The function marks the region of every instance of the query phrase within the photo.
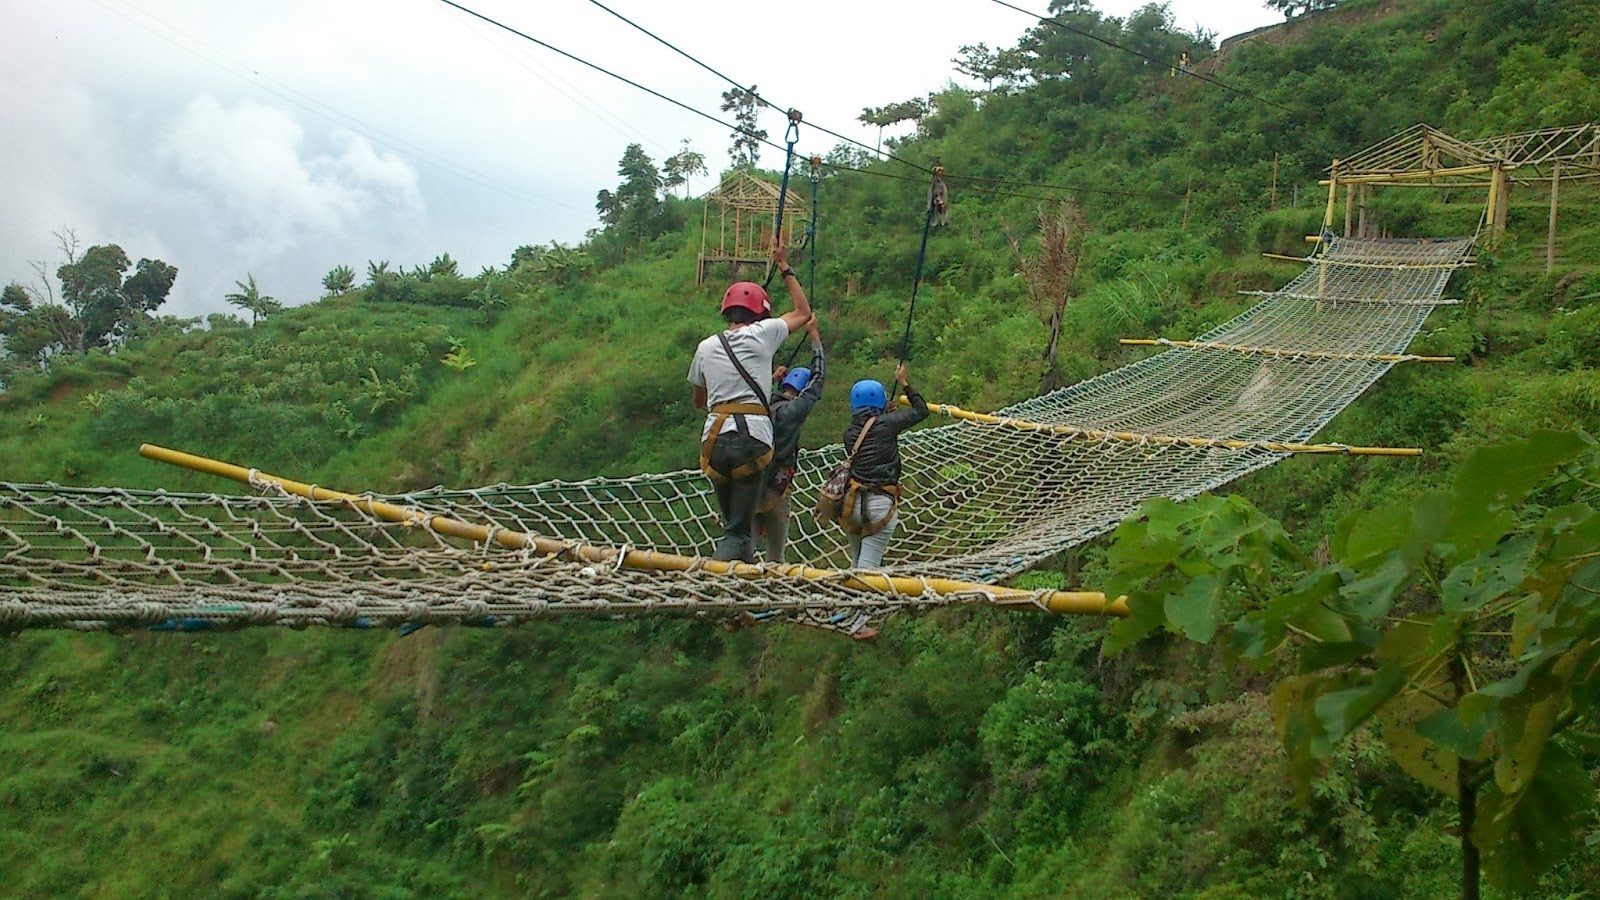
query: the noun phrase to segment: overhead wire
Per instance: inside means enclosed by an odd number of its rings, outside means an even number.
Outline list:
[[[1084,37],[1166,68],[1173,68],[1171,60],[1161,60],[1091,32],[1068,24],[1055,17],[1039,14],[1004,0],[989,0],[994,3],[1031,17],[1065,31]],[[1176,67],[1179,73],[1223,89],[1265,105],[1271,106],[1293,114],[1296,110],[1253,93],[1232,86],[1215,78],[1193,71],[1185,67]]]
[[[664,153],[672,153],[670,149],[642,132],[625,119],[616,115],[558,74],[542,66],[535,68],[532,60],[510,49],[458,18],[451,18],[462,29],[498,52],[513,63],[528,72],[596,120],[621,136],[631,141],[636,139],[653,146]]]
[[[687,60],[751,96],[755,100],[768,107],[781,110],[790,108],[775,103],[738,81],[614,9],[599,0],[588,0],[591,4],[606,12]],[[943,177],[947,180],[977,181],[1008,184],[1014,186],[1066,191],[1100,193],[1127,196],[1146,196],[1177,197],[1182,195],[1165,192],[1153,192],[1097,188],[1041,182],[987,178],[946,173]],[[925,175],[932,175],[933,169],[883,150],[827,128],[811,120],[806,120],[808,126],[845,142],[915,169]]]
[[[778,150],[787,150],[784,146],[764,137],[751,133],[736,125],[647,86],[641,83],[544,41],[503,22],[450,0],[438,1],[493,26],[520,37],[572,61],[633,87],[703,119],[748,135],[766,145]],[[1017,197],[1047,202],[1062,199],[1062,195],[1048,196],[974,187],[976,191],[993,195]],[[894,174],[824,162],[823,166],[831,169],[905,180],[923,181]],[[1130,195],[1136,193],[1106,189],[1040,184],[1039,187],[1069,192],[1106,192]],[[906,162],[922,171],[932,173],[930,169]]]

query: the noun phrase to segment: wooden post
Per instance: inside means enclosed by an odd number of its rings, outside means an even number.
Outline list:
[[[1500,182],[1500,188],[1498,194],[1496,227],[1496,235],[1502,238],[1508,225],[1509,209],[1509,200],[1512,184],[1508,176],[1506,176],[1503,170],[1497,170]]]
[[[1348,238],[1352,236],[1354,212],[1354,197],[1355,185],[1351,184],[1346,186],[1345,211],[1344,236]]]
[[[1291,209],[1297,208],[1298,183],[1291,186]]]
[[[1275,152],[1274,157],[1272,174],[1271,191],[1269,203],[1269,210],[1275,210],[1277,202],[1277,195],[1279,171],[1279,153]]]
[[[697,266],[697,286],[703,284],[705,279],[706,254],[709,226],[709,207],[710,201],[707,197],[703,202],[702,241]]]
[[[1551,186],[1551,197],[1547,239],[1546,271],[1550,272],[1554,267],[1556,252],[1557,224],[1559,188],[1561,176],[1561,164],[1558,159],[1553,166]]]
[[[1337,173],[1340,160],[1335,159],[1330,169],[1329,190],[1322,231],[1331,234],[1337,197],[1338,180]]]
[[[1357,235],[1362,238],[1368,238],[1368,224],[1367,205],[1370,187],[1368,184],[1362,183],[1358,193],[1358,226]]]
[[[1497,220],[1497,193],[1499,185],[1498,176],[1498,168],[1491,170],[1489,184],[1488,195],[1485,212],[1485,221],[1491,230],[1491,244],[1494,237],[1494,226]]]
[[[1190,205],[1192,194],[1192,174],[1189,178],[1184,199],[1184,204],[1180,229],[1186,231],[1189,217]]]

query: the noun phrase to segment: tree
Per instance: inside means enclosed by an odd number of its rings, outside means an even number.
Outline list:
[[[514,251],[506,271],[514,272],[525,267],[530,267],[537,264],[544,248],[529,245],[520,245]]]
[[[0,294],[0,310],[7,307],[16,312],[27,312],[33,308],[33,300],[28,290],[18,282],[10,282]]]
[[[459,270],[458,263],[447,253],[443,253],[435,258],[430,264],[427,271],[430,280],[437,277],[459,278]]]
[[[134,274],[124,282],[123,291],[132,310],[147,313],[153,312],[164,302],[174,283],[177,275],[177,268],[159,260],[141,259],[136,266]]]
[[[482,313],[485,326],[491,324],[493,315],[496,310],[505,308],[507,304],[501,290],[501,275],[491,271],[482,276],[482,284],[468,295],[468,300]]]
[[[1024,280],[1030,303],[1048,329],[1048,340],[1042,356],[1047,366],[1040,392],[1047,393],[1061,386],[1063,379],[1058,360],[1058,350],[1065,309],[1077,292],[1076,275],[1080,264],[1087,227],[1080,209],[1074,201],[1064,200],[1053,206],[1039,207],[1039,250],[1032,254],[1025,253],[1018,238],[1007,231],[1008,240]]]
[[[989,48],[986,43],[981,42],[974,45],[963,45],[959,47],[957,56],[951,60],[959,73],[984,82],[986,91],[992,89],[994,81],[1002,75],[999,65],[999,53]]]
[[[661,205],[660,193],[663,183],[662,175],[640,144],[629,144],[619,162],[618,174],[624,180],[614,191],[602,190],[597,193],[596,209],[606,230],[615,229],[642,241],[659,233]]]
[[[735,168],[742,169],[754,169],[758,162],[762,142],[767,138],[767,131],[758,127],[758,115],[762,102],[759,98],[756,84],[747,89],[735,88],[722,92],[721,111],[735,113],[736,130],[731,134],[734,139],[730,149],[730,157]]]
[[[830,177],[841,169],[854,169],[865,168],[873,162],[872,153],[853,144],[840,142],[835,144],[824,157],[825,168],[823,178]]]
[[[618,224],[621,218],[622,210],[618,199],[614,193],[608,189],[602,189],[597,192],[597,197],[595,207],[603,226],[608,227]]]
[[[240,291],[225,295],[224,299],[230,304],[250,312],[252,327],[259,319],[281,310],[283,306],[272,297],[261,294],[253,275],[247,272],[247,280],[243,282],[235,282]]]
[[[679,151],[664,161],[664,186],[670,190],[680,185],[685,186],[685,199],[688,195],[687,181],[691,176],[708,174],[704,155],[694,150],[688,139],[683,139]]]
[[[111,346],[124,339],[136,321],[154,311],[164,302],[176,279],[178,269],[160,260],[141,259],[132,275],[124,281],[123,275],[131,264],[126,254],[117,244],[92,246],[78,259],[63,239],[63,247],[69,261],[57,268],[56,274],[61,286],[61,298],[82,330],[82,346]]]
[[[340,265],[328,272],[321,281],[322,285],[327,292],[327,296],[335,296],[351,292],[355,285],[355,272],[350,266]]]
[[[1463,898],[1478,898],[1480,871],[1513,895],[1527,895],[1540,875],[1576,849],[1581,831],[1593,817],[1594,789],[1577,752],[1600,750],[1595,715],[1600,708],[1600,449],[1583,433],[1536,431],[1527,440],[1477,450],[1459,467],[1452,488],[1345,518],[1330,541],[1331,561],[1319,565],[1291,542],[1281,526],[1241,499],[1204,496],[1186,504],[1154,499],[1115,531],[1106,590],[1127,594],[1132,615],[1111,628],[1103,649],[1112,654],[1161,627],[1207,644],[1218,640],[1226,617],[1232,620],[1223,644],[1259,669],[1280,673],[1270,700],[1291,773],[1302,797],[1339,742],[1371,724],[1402,771],[1454,801],[1458,814]]]
[[[591,257],[582,249],[568,247],[558,242],[553,242],[541,254],[535,268],[540,274],[548,277],[557,284],[562,285],[570,284],[590,269],[593,264]]]
[[[1332,8],[1338,5],[1342,0],[1266,0],[1265,7],[1283,13],[1287,21],[1293,19],[1298,11],[1311,12]]]
[[[930,108],[926,98],[912,98],[912,99],[875,108],[871,107],[864,108],[858,120],[865,124],[878,126],[878,151],[881,155],[882,134],[885,127],[907,121],[919,121],[929,114]]]
[[[67,308],[58,304],[36,304],[25,310],[0,308],[0,335],[4,335],[5,359],[8,366],[26,365],[36,367],[46,367],[51,356],[58,353],[79,351],[82,345],[82,331],[80,325]]]

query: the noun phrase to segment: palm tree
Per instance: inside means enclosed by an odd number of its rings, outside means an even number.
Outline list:
[[[224,299],[230,304],[250,312],[252,326],[261,318],[282,310],[282,306],[274,298],[261,294],[252,273],[248,273],[246,282],[236,282],[239,292],[227,294]]]

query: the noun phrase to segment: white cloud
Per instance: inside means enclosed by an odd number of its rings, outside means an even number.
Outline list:
[[[214,3],[207,0],[36,0],[10,4],[0,36],[0,197],[0,280],[28,277],[27,259],[56,258],[50,231],[70,224],[87,243],[119,242],[132,258],[161,257],[181,270],[166,312],[190,316],[227,308],[220,298],[250,271],[270,294],[289,304],[315,299],[321,275],[337,264],[363,267],[367,258],[414,264],[447,250],[468,270],[504,262],[517,244],[576,239],[594,223],[594,192],[617,184],[616,163],[628,142],[642,142],[658,162],[687,136],[717,170],[727,162],[729,131],[435,2],[279,0],[269,4]],[[799,152],[825,152],[835,141],[810,126],[820,123],[870,143],[875,134],[855,121],[861,109],[937,90],[952,71],[949,59],[963,43],[1011,44],[1033,21],[982,0],[818,1],[798,16],[751,17],[745,0],[697,0],[692,14],[648,0],[611,0],[609,5],[781,103],[799,106],[807,117]],[[586,3],[473,0],[474,8],[715,115],[724,83]],[[1203,21],[1225,34],[1277,18],[1257,3],[1173,0],[1178,22]],[[1111,14],[1123,15],[1146,0],[1100,0]],[[771,111],[763,125],[779,140],[782,116]],[[768,150],[763,163],[781,166],[782,153]]]
[[[401,158],[376,152],[364,137],[347,135],[342,153],[317,153],[308,147],[304,130],[286,112],[247,101],[227,106],[209,96],[193,99],[158,144],[157,156],[173,165],[182,184],[200,195],[235,241],[259,259],[277,255],[305,242],[342,237],[375,209],[384,208],[419,216],[423,208],[415,171]]]

